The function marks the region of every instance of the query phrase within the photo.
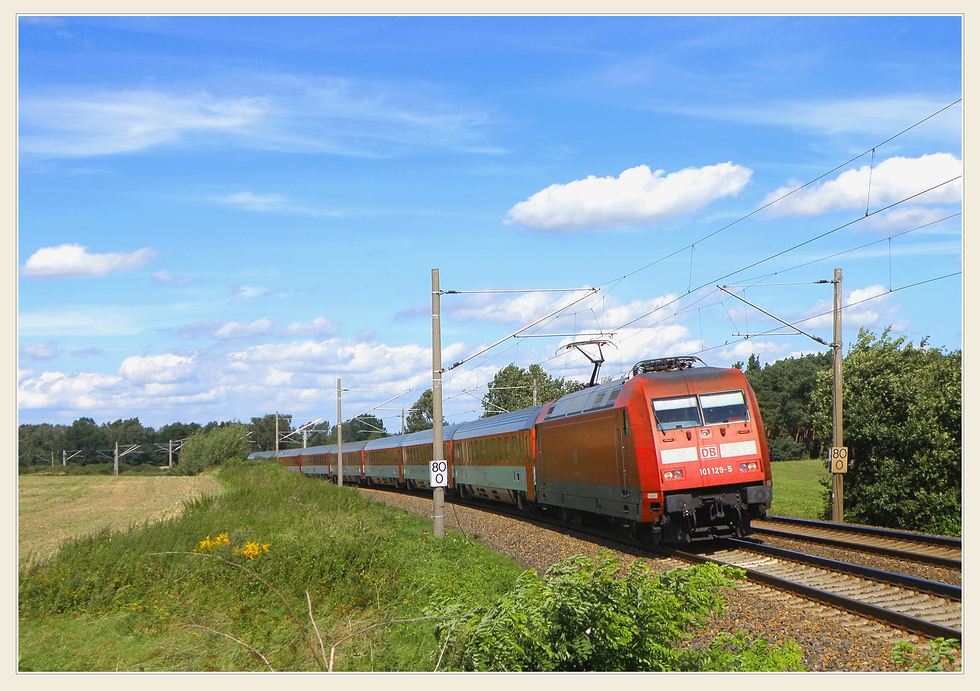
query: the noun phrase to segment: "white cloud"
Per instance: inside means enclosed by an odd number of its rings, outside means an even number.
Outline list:
[[[79,306],[57,310],[47,310],[19,313],[17,322],[18,332],[21,337],[40,336],[58,336],[79,335],[87,337],[132,335],[142,333],[142,328],[132,323],[134,315],[132,310],[110,307]]]
[[[283,329],[284,334],[290,336],[305,336],[328,337],[333,335],[337,329],[337,325],[333,322],[321,316],[309,322],[293,322]]]
[[[157,384],[178,382],[187,379],[192,375],[195,364],[195,356],[184,356],[173,354],[164,354],[152,356],[134,356],[126,358],[122,363],[119,369],[119,375],[128,381],[138,384]]]
[[[305,215],[317,217],[328,217],[341,218],[345,216],[344,212],[331,209],[326,209],[302,205],[291,201],[286,195],[273,193],[265,194],[258,194],[247,191],[243,191],[210,198],[210,201],[242,210],[267,213],[285,213]]]
[[[626,225],[656,226],[671,218],[696,211],[719,198],[736,195],[748,184],[752,170],[729,162],[700,168],[690,168],[664,175],[663,169],[652,172],[648,166],[642,165],[623,171],[619,177],[590,177],[564,184],[554,184],[511,207],[504,225],[517,224],[543,231],[603,230]]]
[[[273,322],[268,318],[262,318],[251,323],[232,322],[228,322],[217,329],[210,335],[214,338],[223,340],[226,339],[247,338],[267,334],[272,330]]]
[[[234,286],[231,290],[232,294],[234,294],[245,299],[252,299],[269,295],[269,290],[262,288],[258,288],[241,285],[238,286]]]
[[[531,292],[515,295],[494,293],[470,295],[451,301],[444,302],[442,310],[452,322],[476,322],[508,325],[516,328],[530,324],[563,307],[568,308],[521,333],[581,333],[584,338],[641,320],[648,315],[657,313],[660,308],[676,300],[676,294],[670,294],[645,300],[639,299],[623,305],[615,295],[603,296],[601,292],[589,296],[584,292]]]
[[[37,278],[56,278],[101,277],[110,273],[132,271],[143,267],[157,257],[157,250],[150,248],[143,248],[131,253],[116,253],[90,254],[87,247],[76,244],[64,244],[54,247],[41,248],[29,257],[21,271],[22,276]]]
[[[334,417],[337,379],[351,389],[343,393],[344,416],[352,416],[406,390],[411,390],[387,406],[408,408],[432,383],[430,348],[413,344],[398,346],[332,338],[324,340],[309,339],[226,349],[206,346],[191,352],[125,357],[114,376],[84,372],[73,373],[20,371],[18,387],[19,407],[23,414],[69,422],[82,415],[111,419],[138,415],[144,423],[157,426],[177,420],[247,419],[279,409],[301,418]],[[696,352],[701,345],[682,324],[666,323],[651,328],[631,327],[615,337],[619,348],[607,350],[606,376],[628,370],[639,359]],[[502,363],[474,361],[443,376],[447,419],[458,421],[478,416],[479,401],[461,392],[465,389],[477,389],[490,381]],[[546,365],[555,375],[587,380],[592,366],[574,351],[563,360]],[[443,362],[447,365],[476,352],[483,346],[454,342],[443,345]],[[388,430],[398,429],[399,412],[377,411],[379,416],[388,418]],[[651,308],[651,303],[638,302],[618,316],[636,316],[636,310]],[[523,349],[520,354],[542,361],[536,353]]]
[[[729,360],[731,365],[738,361],[747,363],[750,355],[756,355],[761,363],[768,363],[787,356],[787,353],[791,347],[789,344],[770,341],[761,341],[744,339],[730,347],[720,349],[718,357],[723,360]]]
[[[540,293],[531,292],[514,295],[490,293],[469,295],[457,299],[445,300],[441,309],[454,321],[463,322],[477,322],[514,324],[518,325],[529,323],[544,316],[565,304],[572,302],[571,294],[562,294],[560,298],[553,293]]]
[[[841,173],[837,178],[805,188],[779,201],[765,211],[769,217],[791,217],[814,216],[835,211],[854,210],[876,209],[894,203],[962,175],[962,161],[949,153],[928,154],[916,159],[893,157],[875,165],[873,170],[867,165]],[[916,204],[955,204],[962,201],[963,186],[962,178],[914,199]],[[788,194],[800,184],[792,183],[767,195],[762,204],[768,204]]]
[[[866,224],[869,229],[885,232],[900,231],[927,226],[951,217],[953,213],[947,208],[932,208],[914,205],[904,205],[885,212],[867,217]],[[952,219],[956,229],[960,230],[960,223],[956,218]]]
[[[192,323],[177,330],[183,339],[209,338],[221,340],[267,336],[290,338],[301,336],[312,337],[330,337],[337,331],[337,324],[321,316],[307,322],[293,322],[283,328],[275,328],[275,321],[266,317],[248,323],[238,322],[222,322],[216,320]]]
[[[253,211],[279,211],[283,209],[285,204],[286,199],[285,195],[279,194],[256,194],[246,191],[244,191],[213,198],[216,202]]]
[[[260,298],[279,297],[286,297],[296,292],[283,289],[274,290],[258,287],[242,285],[236,285],[231,288],[231,293],[236,296],[247,300]]]
[[[948,106],[952,99],[939,101],[912,97],[889,97],[840,100],[776,102],[768,101],[759,106],[734,106],[729,103],[715,103],[685,107],[666,107],[665,111],[744,123],[786,127],[828,135],[851,133],[876,137],[884,131],[903,131],[911,123],[922,119],[923,114],[936,112]],[[962,109],[956,106],[931,122],[932,131],[957,142],[961,135]]]
[[[844,328],[869,328],[875,325],[883,316],[891,314],[895,311],[889,303],[890,292],[885,286],[876,284],[862,288],[855,289],[843,295],[843,308],[841,313]],[[833,306],[831,300],[823,300],[805,313],[815,315],[795,322],[798,327],[804,330],[833,328]]]
[[[40,361],[48,361],[57,358],[62,352],[61,348],[53,340],[48,340],[39,343],[29,344],[20,347],[20,355],[21,359]]]
[[[258,125],[270,107],[264,98],[216,98],[206,94],[177,95],[151,91],[122,91],[79,96],[52,96],[26,95],[19,101],[20,130],[19,147],[21,152],[44,156],[70,157],[115,154],[137,151],[163,144],[175,143],[190,133],[236,132]]]
[[[120,378],[114,376],[88,372],[76,373],[67,375],[59,372],[45,372],[35,377],[29,377],[21,380],[18,385],[18,405],[19,409],[44,408],[53,408],[80,412],[104,409],[107,403],[112,402],[114,406],[119,393]]]
[[[284,74],[241,76],[234,81],[239,88],[261,96],[218,97],[206,92],[182,93],[148,89],[76,93],[25,93],[19,100],[20,131],[19,152],[42,157],[102,156],[139,151],[154,147],[226,144],[268,150],[376,157],[398,155],[410,149],[434,148],[496,154],[499,150],[482,144],[482,132],[492,120],[483,109],[449,102],[414,85],[360,82],[326,77],[308,79]],[[264,205],[277,200],[258,196],[238,202]]]
[[[193,279],[177,276],[173,276],[168,270],[164,269],[153,273],[151,277],[156,283],[163,284],[184,285],[190,283]]]

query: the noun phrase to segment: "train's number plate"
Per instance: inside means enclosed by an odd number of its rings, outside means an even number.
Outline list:
[[[730,465],[726,466],[718,466],[706,468],[700,468],[699,471],[701,476],[715,475],[733,472],[733,467]]]

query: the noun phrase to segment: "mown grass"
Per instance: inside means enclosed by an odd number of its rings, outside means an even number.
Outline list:
[[[770,514],[779,516],[808,519],[824,520],[829,518],[829,485],[823,484],[829,482],[830,474],[827,468],[827,461],[823,459],[807,459],[805,460],[775,462],[771,464],[773,483],[773,500]]]
[[[452,593],[477,606],[490,602],[511,588],[521,569],[516,563],[450,530],[444,538],[435,538],[426,519],[366,500],[354,489],[309,480],[270,464],[245,464],[220,471],[225,492],[190,501],[181,516],[124,532],[106,532],[68,541],[53,558],[20,569],[19,668],[23,671],[205,671],[320,670],[323,665],[317,630],[328,654],[331,644],[371,624],[420,618],[435,593]],[[335,671],[433,671],[441,652],[432,621],[384,625],[338,646]],[[202,540],[227,534],[227,543],[202,548]],[[249,545],[259,550],[251,558],[240,552]]]
[[[106,527],[122,529],[180,514],[185,501],[205,493],[220,493],[222,487],[212,474],[191,477],[153,476],[148,475],[120,477],[93,475],[64,476],[34,474],[18,476],[18,558],[22,567],[32,560],[49,558],[57,552],[59,543],[67,538],[84,536]]]

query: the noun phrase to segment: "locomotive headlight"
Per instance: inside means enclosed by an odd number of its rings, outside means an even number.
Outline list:
[[[739,463],[739,470],[744,472],[747,471],[754,471],[758,469],[758,462],[749,462],[745,463]]]
[[[683,471],[677,470],[672,471],[668,470],[663,473],[663,480],[667,481],[675,479],[681,479],[683,476]]]

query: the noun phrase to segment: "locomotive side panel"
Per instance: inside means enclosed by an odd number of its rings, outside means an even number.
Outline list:
[[[544,504],[634,521],[640,521],[641,493],[640,480],[628,421],[621,407],[541,422],[537,426],[537,447],[536,472],[538,501]]]

